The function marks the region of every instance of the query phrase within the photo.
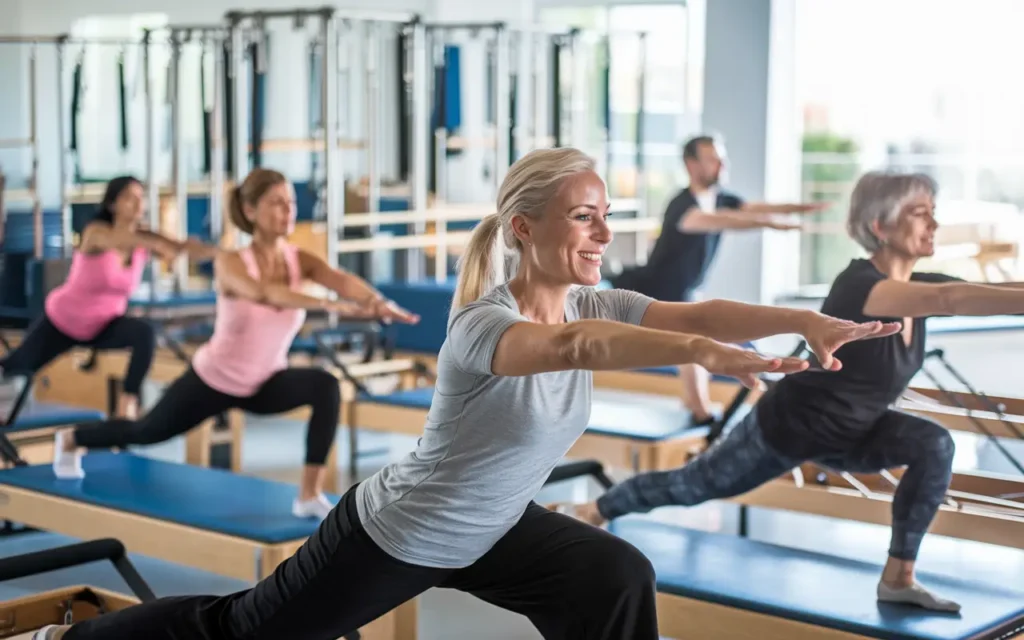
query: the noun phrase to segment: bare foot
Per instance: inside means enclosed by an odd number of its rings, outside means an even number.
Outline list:
[[[137,420],[138,414],[139,401],[137,396],[121,394],[118,404],[118,417],[122,419],[131,420]]]
[[[565,503],[554,503],[547,506],[548,509],[556,512],[565,514],[594,526],[603,526],[607,522],[600,513],[595,502],[581,504]]]

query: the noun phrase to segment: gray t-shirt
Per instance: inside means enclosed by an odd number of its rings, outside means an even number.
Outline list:
[[[591,412],[592,373],[581,369],[514,377],[493,376],[491,360],[502,333],[514,323],[527,321],[504,284],[453,314],[449,322],[448,335],[438,355],[436,386],[424,429],[415,451],[381,470],[358,487],[356,497],[360,517],[370,537],[386,552],[404,562],[427,567],[458,568],[468,566],[484,554],[517,522],[552,470],[586,429]],[[629,290],[599,290],[586,287],[571,289],[565,307],[566,320],[602,319],[639,324],[653,299]]]

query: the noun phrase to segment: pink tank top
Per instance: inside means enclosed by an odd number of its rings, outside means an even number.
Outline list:
[[[123,265],[123,253],[111,249],[94,255],[78,251],[74,252],[68,277],[64,283],[49,293],[45,302],[45,313],[54,326],[68,336],[80,341],[92,340],[113,320],[125,314],[130,296],[141,280],[148,258],[148,251],[138,246],[132,253],[132,260],[129,266]]]
[[[306,311],[299,309],[280,309],[241,298],[219,295],[216,304],[216,316],[213,334],[210,340],[199,348],[193,356],[192,369],[210,387],[223,393],[238,397],[251,397],[269,377],[288,366],[288,355],[291,344],[304,322]],[[299,289],[302,280],[297,247],[285,244],[283,251],[288,269],[291,289]],[[257,280],[261,277],[250,246],[239,252],[250,276]]]

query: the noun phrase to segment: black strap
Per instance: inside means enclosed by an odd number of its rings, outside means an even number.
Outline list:
[[[101,616],[109,611],[105,601],[93,591],[89,588],[85,588],[64,601],[63,624],[70,625],[74,623],[73,614],[73,606],[75,602],[85,602],[94,606]]]

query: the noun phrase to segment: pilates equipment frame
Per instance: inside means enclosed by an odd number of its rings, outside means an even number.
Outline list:
[[[230,50],[229,69],[233,132],[233,181],[239,185],[249,171],[249,115],[246,110],[246,96],[254,89],[248,86],[243,70],[246,60],[245,52],[250,45],[255,45],[255,50],[247,62],[260,71],[265,65],[262,43],[266,35],[266,22],[273,20],[291,20],[297,24],[316,19],[318,28],[318,45],[322,55],[320,67],[322,110],[322,137],[304,140],[280,141],[276,143],[283,150],[321,151],[324,156],[324,210],[326,215],[328,263],[333,267],[339,267],[339,246],[341,223],[345,213],[344,190],[344,158],[341,151],[344,146],[353,147],[351,142],[343,143],[340,137],[340,115],[338,89],[342,28],[357,22],[365,23],[366,43],[376,54],[379,50],[378,30],[383,23],[402,29],[418,20],[414,14],[388,12],[364,12],[319,7],[272,11],[230,11],[225,14]],[[370,201],[376,203],[380,188],[380,128],[376,113],[380,103],[379,61],[375,58],[367,67],[367,121],[366,144],[370,174]],[[426,208],[426,194],[421,200],[414,199],[414,208]],[[261,144],[274,141],[257,141]]]

